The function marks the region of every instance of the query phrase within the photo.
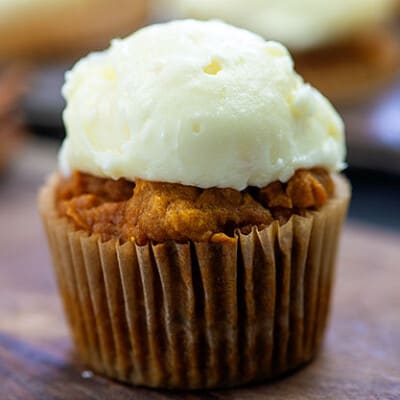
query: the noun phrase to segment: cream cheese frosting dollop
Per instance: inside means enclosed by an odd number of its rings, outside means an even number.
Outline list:
[[[217,187],[228,187],[241,190],[248,186],[263,187],[276,180],[287,181],[297,169],[320,166],[336,172],[344,167],[345,150],[343,122],[326,98],[302,79],[293,69],[293,62],[286,48],[275,42],[268,42],[253,33],[216,21],[203,22],[191,20],[183,20],[147,27],[124,39],[113,41],[109,50],[92,54],[82,59],[67,74],[63,92],[67,105],[63,115],[67,134],[59,155],[60,169],[65,176],[75,170],[113,179],[124,178],[131,180],[138,178],[197,186],[202,188]]]
[[[293,50],[303,50],[317,47],[346,38],[354,34],[367,29],[389,16],[394,6],[394,0],[229,0],[173,0],[170,6],[178,16],[198,18],[202,19],[217,18],[257,33],[268,39],[278,40]]]

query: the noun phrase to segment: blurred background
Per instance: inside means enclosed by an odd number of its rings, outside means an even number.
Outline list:
[[[1,0],[0,7],[0,217],[10,214],[13,204],[21,215],[35,213],[35,192],[47,174],[56,168],[58,147],[65,134],[62,122],[63,99],[60,92],[65,72],[82,56],[92,51],[106,48],[112,38],[124,36],[147,24],[177,18],[221,19],[256,32],[268,39],[279,40],[288,46],[294,57],[297,70],[332,101],[345,120],[347,129],[349,167],[346,172],[353,184],[354,195],[350,211],[350,218],[400,231],[400,0],[353,0],[329,2],[314,0],[233,0],[229,1],[219,0],[120,0],[116,3],[110,0]]]

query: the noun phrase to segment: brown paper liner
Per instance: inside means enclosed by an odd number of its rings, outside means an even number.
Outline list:
[[[261,231],[255,229],[248,235],[237,233],[234,240],[223,243],[193,242],[182,244],[171,242],[138,246],[129,242],[121,245],[115,239],[104,243],[97,236],[78,231],[64,218],[57,217],[54,205],[54,189],[58,177],[53,177],[40,193],[39,206],[47,232],[58,284],[77,351],[84,363],[95,371],[128,383],[157,387],[189,389],[231,386],[258,380],[271,379],[298,367],[312,359],[319,348],[327,321],[339,233],[348,207],[350,188],[344,178],[335,176],[337,194],[323,208],[304,217],[295,215],[282,227],[276,222]]]

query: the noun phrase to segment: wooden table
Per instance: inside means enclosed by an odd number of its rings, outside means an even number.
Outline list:
[[[0,384],[0,399],[187,399],[364,399],[400,399],[400,234],[350,222],[346,226],[342,242],[332,318],[323,351],[315,362],[297,373],[271,384],[256,385],[232,390],[187,393],[155,391],[142,388],[131,388],[84,371],[74,356],[55,286],[45,240],[36,209],[36,191],[47,173],[55,168],[56,148],[31,143],[24,150],[16,167],[0,181]]]

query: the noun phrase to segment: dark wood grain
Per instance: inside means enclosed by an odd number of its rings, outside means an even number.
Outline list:
[[[230,390],[188,393],[159,391],[129,387],[98,376],[87,378],[82,377],[83,368],[75,358],[56,291],[46,244],[36,209],[36,190],[46,174],[55,167],[55,148],[42,148],[30,143],[21,155],[17,166],[0,183],[0,305],[0,399],[205,399],[383,399],[394,400],[400,397],[400,234],[348,222],[343,237],[332,318],[323,350],[317,359],[307,367],[285,378],[271,384],[261,384]]]

